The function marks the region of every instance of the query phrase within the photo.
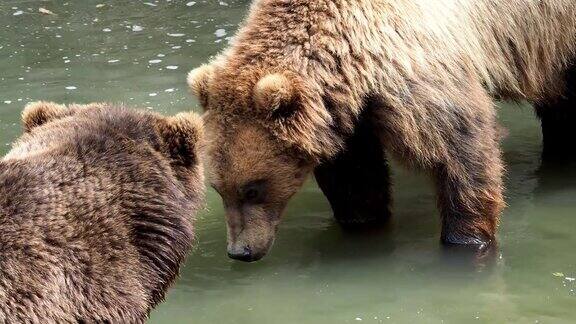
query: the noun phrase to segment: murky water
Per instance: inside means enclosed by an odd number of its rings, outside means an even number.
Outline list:
[[[347,233],[334,223],[327,203],[312,180],[291,203],[273,251],[262,261],[252,264],[234,262],[226,257],[224,220],[220,200],[214,192],[208,192],[208,209],[198,218],[196,248],[190,256],[180,279],[164,303],[153,312],[150,323],[413,323],[513,322],[532,323],[570,323],[576,319],[576,250],[576,168],[548,170],[540,166],[541,138],[537,121],[529,107],[503,105],[500,118],[511,134],[504,141],[505,157],[508,166],[507,199],[509,206],[503,215],[499,238],[499,250],[494,262],[483,265],[473,264],[465,255],[444,251],[439,244],[439,219],[432,188],[426,177],[394,167],[394,217],[389,226],[369,233]],[[63,102],[109,101],[144,107],[169,114],[188,109],[198,109],[197,104],[188,94],[184,80],[187,71],[205,61],[224,47],[248,8],[248,0],[234,1],[25,1],[3,0],[0,4],[0,153],[4,154],[20,132],[19,114],[26,102],[41,99]],[[55,15],[38,14],[39,7],[51,10]]]

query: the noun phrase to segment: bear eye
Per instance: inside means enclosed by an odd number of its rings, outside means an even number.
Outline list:
[[[250,201],[255,199],[258,195],[258,190],[254,188],[248,188],[244,195],[244,199]]]
[[[262,203],[265,199],[267,188],[267,181],[262,179],[258,180],[252,181],[243,186],[240,191],[240,197],[243,203],[248,203],[255,204]]]

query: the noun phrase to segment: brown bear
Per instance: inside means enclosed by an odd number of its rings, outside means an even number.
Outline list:
[[[536,104],[543,123],[545,141],[564,151],[562,142],[572,135],[576,84],[566,81],[576,58],[576,0],[479,0],[475,1],[411,0],[382,1],[306,0],[257,0],[252,6],[248,17],[228,48],[211,63],[194,70],[188,75],[188,82],[206,111],[204,122],[211,145],[212,183],[223,198],[227,214],[230,257],[248,261],[260,259],[271,247],[283,208],[313,170],[341,222],[359,222],[364,212],[369,221],[387,213],[389,197],[387,164],[384,150],[409,166],[428,171],[434,179],[442,221],[442,242],[483,247],[494,240],[498,219],[503,207],[503,173],[494,99],[526,100]]]
[[[203,172],[199,158],[202,130],[199,117],[189,112],[169,117],[106,104],[74,105],[67,106],[44,102],[27,105],[23,114],[25,133],[14,145],[12,150],[0,161],[0,218],[2,233],[0,239],[0,323],[91,323],[95,322],[124,323],[144,322],[152,308],[164,298],[165,293],[176,277],[193,240],[192,216],[203,204]]]

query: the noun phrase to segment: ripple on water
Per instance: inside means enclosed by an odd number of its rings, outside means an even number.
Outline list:
[[[215,36],[220,38],[223,37],[227,35],[227,31],[226,30],[221,28],[222,29],[217,29],[214,34],[217,35]]]

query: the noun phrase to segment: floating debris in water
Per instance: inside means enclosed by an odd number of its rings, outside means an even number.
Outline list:
[[[557,277],[564,277],[564,274],[560,272],[556,272],[551,274],[554,276]]]
[[[78,88],[75,86],[66,86],[65,89],[70,90],[75,90]]]
[[[137,32],[142,31],[144,28],[142,26],[136,25],[134,25],[131,27],[132,31]]]
[[[41,13],[45,15],[56,15],[55,13],[50,10],[49,10],[41,7],[37,10]]]
[[[187,3],[186,2],[186,6],[189,6],[190,7],[195,5],[197,3],[195,1],[191,1]]]
[[[222,37],[226,36],[227,33],[225,29],[217,29],[214,34],[217,36],[215,37]]]
[[[167,33],[168,36],[173,37],[182,37],[186,35],[183,33]]]
[[[170,65],[165,67],[167,68],[165,69],[173,70],[177,70],[179,67],[178,66]]]

